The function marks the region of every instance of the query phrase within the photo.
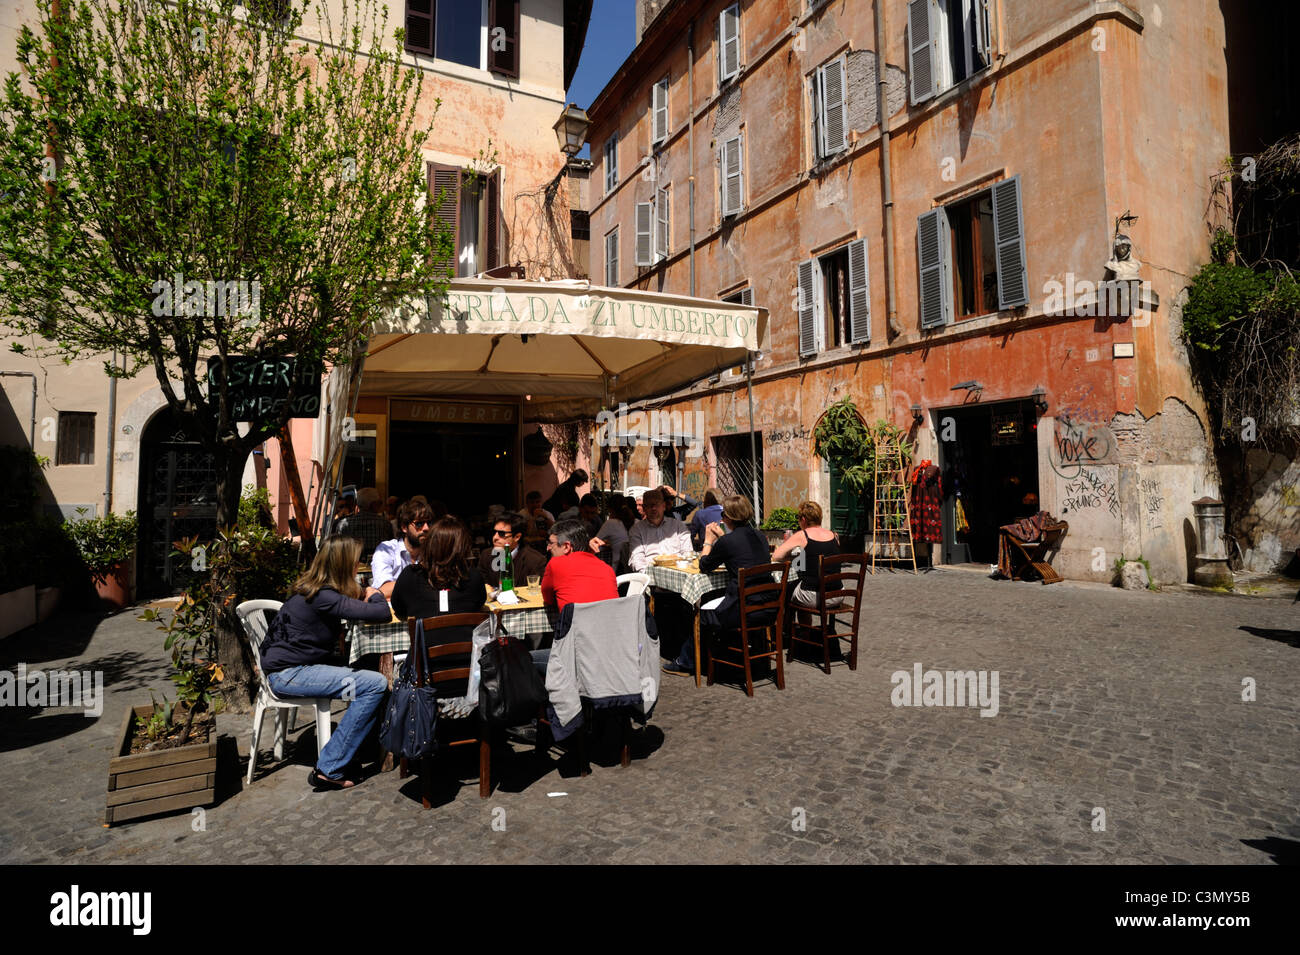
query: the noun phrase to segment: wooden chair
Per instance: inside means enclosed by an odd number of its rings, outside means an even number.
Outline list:
[[[784,562],[765,564],[743,569],[739,573],[739,605],[741,612],[740,629],[724,633],[723,638],[738,633],[741,641],[737,647],[724,642],[710,650],[706,685],[714,685],[716,663],[741,669],[744,673],[747,696],[753,697],[752,660],[774,658],[776,667],[776,684],[778,689],[784,689],[784,674],[782,642],[786,604],[786,586],[790,565]],[[751,636],[763,632],[770,650],[759,653],[751,653]],[[755,613],[776,610],[776,619],[769,624],[752,623],[751,618]],[[751,605],[748,600],[751,595],[771,593],[772,598]],[[719,651],[733,651],[740,653],[741,661],[720,658]],[[780,572],[779,583],[772,575]]]
[[[792,660],[795,642],[821,647],[824,671],[830,674],[830,659],[829,648],[831,640],[851,640],[850,651],[847,660],[850,670],[856,670],[858,651],[858,631],[865,578],[869,557],[865,554],[841,554],[819,559],[818,578],[818,601],[816,607],[805,607],[800,604],[791,604],[789,608],[794,617],[788,659]],[[837,617],[848,615],[850,628],[847,636],[834,633],[832,629]],[[827,607],[827,602],[839,598],[843,601],[836,606]],[[816,622],[804,623],[799,617],[812,618],[815,613]],[[844,570],[845,565],[857,565],[857,570]],[[809,634],[801,637],[801,632]]]
[[[1016,538],[1005,531],[999,531],[1011,546],[1013,570],[1012,579],[1033,580],[1033,576],[1028,576],[1031,569],[1036,572],[1044,585],[1060,582],[1064,579],[1051,567],[1047,555],[1059,550],[1060,541],[1068,532],[1069,527],[1068,522],[1062,521],[1055,524],[1044,524],[1040,541],[1026,543]]]
[[[429,666],[437,659],[456,655],[472,656],[473,643],[468,641],[427,647],[427,659],[415,656],[416,684],[420,686],[469,679],[470,667],[438,669]],[[486,799],[491,793],[491,749],[490,732],[476,714],[463,720],[452,720],[439,716],[438,723],[440,728],[452,723],[469,723],[474,729],[473,735],[439,744],[453,747],[477,743],[479,747],[479,771],[480,797]],[[476,627],[489,618],[490,614],[482,612],[443,615],[423,619],[423,626],[427,643],[430,633],[453,627]],[[421,762],[422,808],[432,808],[432,757],[427,757]],[[415,642],[416,617],[407,617],[407,625],[413,647]],[[400,779],[409,776],[408,759],[403,757],[400,764]]]

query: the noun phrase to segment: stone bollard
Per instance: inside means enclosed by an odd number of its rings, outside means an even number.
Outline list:
[[[1198,530],[1199,551],[1196,556],[1197,565],[1193,572],[1193,581],[1201,586],[1233,588],[1233,578],[1229,568],[1224,538],[1225,526],[1225,507],[1221,501],[1206,497],[1193,502]]]

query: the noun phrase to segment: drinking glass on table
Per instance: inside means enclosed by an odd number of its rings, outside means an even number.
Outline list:
[[[533,596],[537,596],[539,592],[540,579],[541,579],[540,575],[528,575],[526,579],[529,590]]]

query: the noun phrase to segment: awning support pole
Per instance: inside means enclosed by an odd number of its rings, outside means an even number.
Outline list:
[[[758,523],[762,523],[763,517],[759,492],[759,470],[757,465],[756,434],[754,428],[754,408],[752,374],[753,353],[748,351],[745,364],[748,396],[749,418],[749,426],[751,441],[752,487],[753,496],[752,500]]]

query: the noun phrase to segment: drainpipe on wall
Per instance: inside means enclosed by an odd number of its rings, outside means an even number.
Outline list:
[[[696,270],[695,247],[696,243],[695,214],[694,137],[694,88],[693,84],[694,38],[695,21],[693,19],[688,26],[688,148],[689,158],[688,177],[689,211],[689,293],[692,297],[696,295]]]
[[[892,339],[902,333],[898,320],[895,283],[894,225],[888,104],[888,82],[885,52],[886,25],[885,20],[885,0],[876,0],[875,32],[876,64],[878,83],[878,120],[880,131],[882,189],[882,206],[884,214],[885,238],[885,259],[887,310],[887,336]]]
[[[116,424],[117,380],[116,376],[110,376],[108,405],[106,449],[104,503],[104,515],[111,513],[113,492],[113,468]],[[112,367],[117,370],[117,356],[114,348],[112,359]]]
[[[29,442],[31,449],[35,454],[35,433],[37,398],[37,377],[33,372],[19,371],[0,371],[0,376],[21,377],[27,377],[31,379],[32,386],[31,403],[30,435]]]

